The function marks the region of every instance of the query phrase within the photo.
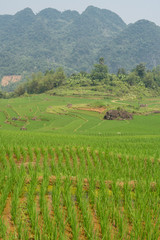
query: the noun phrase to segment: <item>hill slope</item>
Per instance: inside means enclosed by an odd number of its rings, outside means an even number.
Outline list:
[[[128,25],[126,29],[117,36],[111,40],[109,44],[108,43],[100,50],[99,56],[103,55],[106,58],[108,66],[114,71],[117,71],[118,68],[124,67],[127,69],[131,69],[139,63],[142,62],[146,63],[147,68],[151,69],[155,66],[160,64],[160,28],[153,23],[149,21],[145,20],[140,20],[133,24]]]
[[[94,63],[97,52],[106,38],[113,36],[125,28],[126,24],[115,14],[107,10],[103,10],[93,7],[88,7],[81,15],[75,11],[66,11],[62,13],[54,9],[48,9],[42,10],[39,14],[35,15],[30,8],[22,10],[13,16],[5,15],[0,17],[0,72],[6,75],[17,74],[27,71],[44,70],[47,68],[55,67],[60,65],[65,67],[69,70],[71,67],[71,71],[76,70],[87,70],[93,61]],[[84,67],[82,64],[83,61]]]
[[[89,71],[92,67],[99,57],[104,57],[110,70],[116,72],[119,67],[123,67],[129,69],[140,62],[147,62],[147,67],[151,68],[155,65],[160,64],[160,46],[159,42],[160,36],[160,28],[153,23],[143,20],[127,26],[119,16],[111,11],[90,6],[81,14],[75,11],[70,11],[60,12],[54,9],[49,8],[43,10],[36,15],[28,7],[12,16],[10,15],[0,15],[0,77],[7,75],[21,74],[24,72],[31,72],[44,71],[49,68],[55,68],[62,65],[66,71],[70,73],[77,71]]]

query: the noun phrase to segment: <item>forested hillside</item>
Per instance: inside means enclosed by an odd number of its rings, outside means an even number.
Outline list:
[[[145,20],[141,20],[133,24],[128,25],[124,31],[119,34],[113,39],[111,39],[109,44],[107,43],[101,50],[99,55],[103,55],[106,56],[107,64],[112,71],[116,72],[118,68],[124,67],[128,70],[134,67],[136,63],[145,62],[148,69],[150,69],[160,64],[160,28],[153,23],[149,21]]]
[[[160,28],[153,23],[143,20],[127,26],[119,16],[111,11],[90,6],[81,14],[75,11],[69,11],[60,12],[54,9],[45,9],[35,15],[31,9],[27,8],[13,15],[0,15],[0,77],[7,75],[14,75],[23,74],[40,71],[44,72],[48,69],[54,69],[61,66],[64,67],[65,72],[72,73],[78,71],[90,71],[93,65],[100,57],[104,57],[106,63],[109,67],[109,72],[116,72],[118,68],[124,68],[128,71],[141,62],[145,62],[147,67],[150,68],[160,64],[160,46],[159,42],[160,36]]]

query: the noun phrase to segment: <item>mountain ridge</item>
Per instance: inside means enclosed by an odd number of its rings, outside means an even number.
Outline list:
[[[7,75],[21,74],[25,72],[45,71],[47,69],[55,68],[60,66],[64,67],[65,71],[69,73],[80,71],[90,71],[93,65],[100,57],[104,57],[105,61],[111,72],[116,72],[120,66],[129,70],[138,63],[147,60],[147,67],[151,68],[155,65],[160,64],[160,49],[159,45],[160,27],[153,23],[147,20],[140,20],[135,23],[127,25],[116,13],[106,9],[102,9],[92,6],[88,6],[84,12],[80,13],[76,11],[67,10],[62,12],[51,8],[44,9],[36,14],[30,8],[26,8],[18,12],[14,15],[0,15],[0,77]],[[140,52],[144,52],[144,58],[143,53],[139,54]]]

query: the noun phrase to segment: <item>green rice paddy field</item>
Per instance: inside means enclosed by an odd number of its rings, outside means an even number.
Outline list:
[[[0,239],[43,239],[101,239],[105,240],[112,239],[144,239],[153,240],[160,239],[160,113],[160,98],[144,99],[140,104],[146,104],[145,107],[139,107],[140,103],[136,100],[94,99],[88,98],[51,96],[44,94],[12,99],[0,99],[0,106],[0,235]],[[134,113],[133,120],[109,121],[103,119],[105,112],[110,109],[116,109],[123,108]]]

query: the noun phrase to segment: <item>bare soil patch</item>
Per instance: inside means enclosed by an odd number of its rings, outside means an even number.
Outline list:
[[[21,80],[22,76],[20,75],[12,75],[8,76],[4,76],[2,79],[1,84],[2,86],[6,86],[10,84],[11,83],[19,82]]]

